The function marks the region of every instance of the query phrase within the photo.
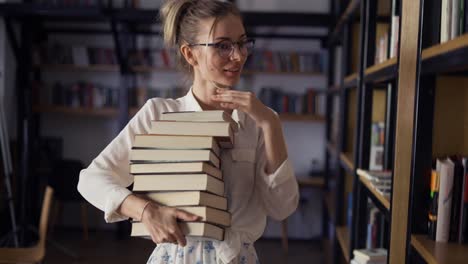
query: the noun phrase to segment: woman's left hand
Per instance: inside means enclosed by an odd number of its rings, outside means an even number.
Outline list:
[[[231,110],[238,109],[244,112],[250,116],[256,122],[258,126],[263,127],[275,121],[277,117],[272,110],[265,106],[255,95],[255,94],[249,91],[240,91],[225,89],[217,88],[216,90],[217,94],[212,95],[211,99],[216,102],[220,103],[221,108]]]

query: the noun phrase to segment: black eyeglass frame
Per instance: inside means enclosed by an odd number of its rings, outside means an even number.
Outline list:
[[[251,38],[247,38],[247,39],[234,42],[227,39],[226,40],[222,40],[218,42],[212,43],[196,43],[188,44],[189,47],[198,46],[204,46],[213,47],[217,48],[221,43],[227,41],[231,43],[231,47],[232,47],[230,52],[229,55],[226,56],[226,58],[230,56],[231,56],[234,51],[235,47],[234,45],[238,45],[236,46],[238,47],[240,52],[242,53],[242,48],[241,50],[240,44],[242,43],[244,44],[249,42],[252,43],[252,50],[254,49],[255,45],[255,39]],[[248,50],[246,54],[246,56],[250,55]],[[223,57],[222,55],[219,56]],[[219,49],[218,52],[219,54]]]

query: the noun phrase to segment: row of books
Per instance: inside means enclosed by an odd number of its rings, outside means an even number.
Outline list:
[[[430,207],[428,215],[428,235],[434,240],[441,242],[447,242],[468,243],[468,157],[451,156],[453,157],[438,159],[435,162],[435,169],[433,169],[431,174],[430,191],[429,197]]]
[[[387,262],[387,256],[388,252],[387,249],[383,248],[368,248],[366,249],[357,249],[353,250],[353,254],[354,258],[351,260],[351,264],[386,264]]]
[[[245,66],[245,70],[272,72],[290,72],[303,73],[322,72],[326,72],[328,60],[327,53],[323,51],[318,51],[313,53],[284,52],[268,50],[256,50],[248,59]]]
[[[468,0],[442,0],[438,3],[440,6],[440,42],[442,43],[455,38],[460,35],[464,33],[468,30],[468,14],[466,11]]]
[[[118,63],[115,51],[113,48],[97,47],[89,47],[82,45],[67,46],[57,42],[50,44],[45,43],[45,44],[34,47],[32,56],[34,65],[51,64],[84,66],[95,65],[117,65]]]
[[[224,184],[221,163],[220,159],[222,148],[231,148],[234,143],[233,134],[237,129],[235,121],[224,111],[202,111],[200,112],[182,112],[162,113],[160,120],[152,121],[150,134],[136,135],[130,155],[130,172],[134,177],[133,191],[145,195],[150,199],[159,204],[176,208],[200,216],[199,220],[192,222],[180,222],[180,227],[186,236],[198,236],[221,240],[224,240],[224,228],[231,225],[231,216],[228,210],[228,202],[224,194]],[[141,222],[133,222],[131,236],[149,236],[147,229]]]
[[[317,92],[316,90],[310,89],[304,94],[300,94],[284,93],[281,89],[277,88],[269,88],[265,87],[260,90],[259,98],[263,103],[279,113],[311,114],[320,115],[325,115],[326,98],[325,94]]]
[[[34,82],[32,88],[34,96],[33,95],[35,105],[48,105],[74,107],[99,108],[108,107],[118,107],[119,103],[119,96],[120,92],[118,88],[106,86],[100,84],[88,82],[80,82],[69,84],[65,84],[57,81],[53,85],[49,85],[39,82]]]
[[[376,40],[375,53],[375,59],[374,64],[378,64],[383,62],[390,58],[396,57],[398,53],[399,43],[399,30],[400,20],[399,16],[392,16],[391,27],[391,31],[387,32],[382,35]]]
[[[141,49],[143,50],[132,51],[129,55],[129,65],[133,66],[137,66],[150,67],[162,69],[162,68],[171,69],[176,69],[176,62],[174,54],[170,50],[164,49]]]
[[[376,171],[383,170],[384,154],[385,131],[385,122],[373,122],[371,126],[371,139],[370,150],[369,169]]]
[[[371,170],[367,170],[357,169],[357,174],[362,176],[369,180],[373,188],[379,193],[383,196],[389,199],[391,194],[392,180],[392,171],[384,170],[385,171],[379,170],[380,171]]]

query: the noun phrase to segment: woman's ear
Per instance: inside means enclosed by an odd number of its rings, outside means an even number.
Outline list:
[[[182,55],[183,55],[185,59],[191,66],[195,66],[198,65],[197,59],[196,56],[188,44],[184,44],[180,47],[180,51]]]

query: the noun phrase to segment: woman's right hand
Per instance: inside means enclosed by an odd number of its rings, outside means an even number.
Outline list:
[[[195,221],[200,218],[197,216],[175,208],[158,205],[156,203],[150,202],[144,209],[141,220],[149,232],[153,242],[157,244],[162,243],[176,243],[182,246],[186,246],[186,239],[177,222],[177,218],[183,221]]]

